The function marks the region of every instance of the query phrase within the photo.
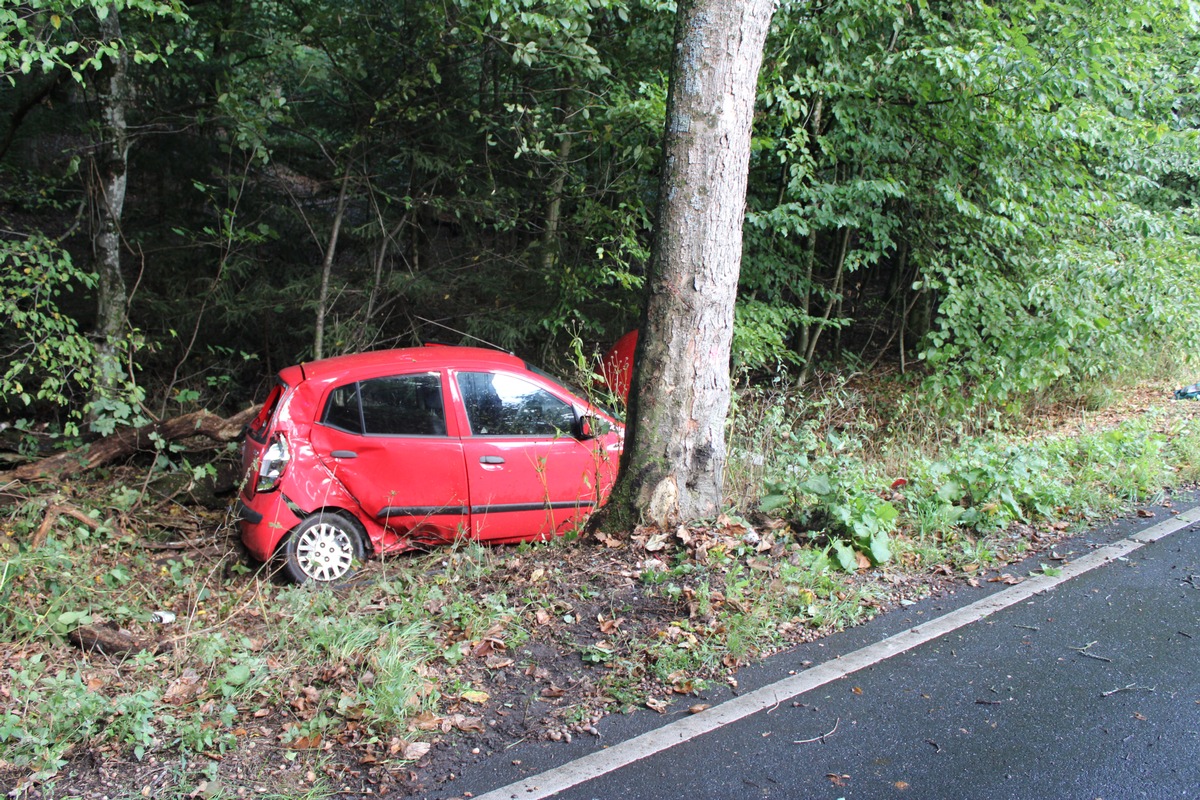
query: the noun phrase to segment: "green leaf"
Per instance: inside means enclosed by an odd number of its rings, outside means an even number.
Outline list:
[[[790,503],[789,496],[782,494],[773,494],[763,497],[760,501],[759,506],[759,510],[766,514],[784,507]]]
[[[888,535],[882,531],[876,533],[871,539],[869,552],[868,554],[873,563],[877,565],[887,562],[891,559],[890,543]]]
[[[963,497],[964,490],[961,484],[951,481],[941,486],[937,492],[937,497],[944,502],[949,503],[955,503]]]
[[[63,630],[84,625],[88,625],[92,623],[92,618],[88,612],[80,611],[68,611],[60,614],[56,621],[57,627]]]
[[[230,666],[226,671],[224,679],[225,683],[231,686],[240,686],[245,684],[251,677],[251,671],[249,666],[242,664]]]
[[[834,541],[832,547],[837,563],[846,573],[853,573],[857,571],[858,567],[858,559],[856,555],[856,551],[849,545],[844,542],[838,541]]]
[[[800,489],[806,493],[821,496],[830,495],[833,491],[833,485],[827,476],[823,475],[816,475],[800,484]]]
[[[888,501],[884,501],[876,506],[874,510],[874,515],[879,522],[884,526],[889,528],[899,518],[899,512],[892,503]]]

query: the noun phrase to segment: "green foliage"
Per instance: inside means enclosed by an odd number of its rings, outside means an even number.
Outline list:
[[[74,743],[85,740],[104,728],[107,718],[114,710],[110,701],[88,688],[78,672],[46,674],[40,655],[36,656],[18,671],[10,670],[7,676],[18,703],[26,707],[39,709],[39,713],[20,716],[9,713],[0,722],[0,742],[4,742],[9,761],[15,765],[53,774],[66,763],[64,756]]]
[[[944,403],[988,401],[1005,402],[1022,393],[1043,390],[1062,382],[1076,387],[1121,374],[1137,374],[1142,365],[1167,348],[1180,347],[1185,353],[1200,347],[1200,332],[1194,323],[1200,310],[1200,297],[1188,289],[1200,278],[1200,261],[1189,234],[1175,222],[1140,214],[1132,219],[1114,221],[1114,233],[1097,247],[1066,243],[1019,278],[978,273],[968,280],[947,275],[928,281],[928,287],[942,295],[943,322],[929,337],[923,356],[933,369],[927,384]]]
[[[846,404],[854,401],[850,395],[835,391],[819,402],[808,404],[795,395],[779,394],[766,396],[749,393],[737,410],[731,443],[732,459],[737,463],[752,454],[763,459],[758,510],[768,513],[786,512],[810,540],[827,544],[834,563],[850,573],[859,569],[857,553],[862,553],[874,565],[886,564],[892,557],[891,534],[895,531],[900,512],[885,492],[892,481],[864,461],[861,439],[826,427],[831,416],[841,414]]]
[[[802,496],[810,496],[816,499],[807,512],[812,524],[818,524],[821,529],[838,537],[830,543],[837,564],[850,573],[859,568],[856,552],[861,552],[875,565],[886,563],[892,557],[889,536],[895,528],[899,512],[891,502],[880,498],[878,489],[872,486],[875,482],[870,474],[825,474],[817,472],[794,488]]]
[[[1054,385],[1124,372],[1171,340],[1194,350],[1195,292],[1177,290],[1196,281],[1197,248],[1186,185],[1197,173],[1195,118],[1197,15],[1192,2],[1114,7],[1065,3],[1019,2],[1000,9],[979,3],[874,3],[846,0],[823,5],[783,4],[764,72],[762,121],[757,134],[743,287],[774,308],[796,308],[800,315],[776,322],[775,329],[804,343],[849,319],[848,308],[891,327],[908,347],[929,332],[919,351],[932,371],[930,384],[947,403],[1001,400]]]
[[[777,373],[799,362],[797,354],[789,347],[788,335],[801,321],[801,312],[796,308],[771,304],[751,299],[742,299],[736,305],[733,343],[734,367],[752,373],[759,372]]]
[[[128,42],[104,40],[95,29],[93,21],[105,19],[110,13],[130,14],[149,19],[164,18],[180,21],[187,20],[183,5],[175,0],[124,0],[117,4],[103,0],[34,0],[30,2],[0,1],[0,72],[14,85],[17,76],[36,72],[47,73],[59,69],[66,70],[77,83],[84,83],[88,72],[102,69],[105,62],[116,58],[122,48],[130,49]],[[131,47],[134,63],[148,63],[160,58],[157,42],[151,41],[147,48]],[[173,48],[166,46],[165,51],[169,54]]]
[[[0,3],[0,69],[13,87],[0,101],[12,135],[0,141],[3,171],[0,310],[30,321],[1,335],[5,371],[0,386],[10,414],[87,418],[97,434],[140,423],[144,404],[157,410],[249,402],[267,372],[311,356],[321,268],[330,246],[343,178],[347,193],[324,315],[329,354],[429,340],[485,341],[560,365],[576,338],[599,349],[636,324],[652,228],[675,4],[658,0],[505,0],[391,3],[277,2],[183,5],[157,0],[118,3],[124,40],[103,42],[96,33],[110,3],[41,0]],[[1185,359],[1200,346],[1197,235],[1200,23],[1193,0],[1113,5],[1026,0],[1009,3],[839,0],[818,4],[782,2],[765,57],[755,122],[741,288],[734,324],[734,367],[746,382],[812,377],[816,364],[869,364],[878,355],[917,363],[936,414],[975,408],[1014,409],[1033,393],[1097,388],[1173,352]],[[130,217],[121,225],[133,334],[120,343],[87,342],[96,285],[80,256],[89,247],[84,198],[95,197],[91,108],[72,81],[92,82],[123,47],[138,94],[129,125],[155,134],[135,138],[129,164]],[[86,409],[97,343],[122,353],[123,388]],[[834,484],[845,537],[873,513],[856,499],[874,489]],[[957,513],[944,504],[927,508],[930,521]]]
[[[90,340],[79,330],[77,322],[59,308],[63,297],[77,289],[89,289],[95,286],[95,275],[75,266],[68,254],[45,237],[35,236],[24,239],[0,239],[0,312],[9,322],[0,335],[0,350],[4,371],[0,378],[0,393],[11,413],[38,403],[66,407],[91,388],[94,377],[96,351]]]
[[[117,425],[135,425],[145,421],[140,406],[144,393],[129,374],[117,377],[109,391],[98,392],[99,357],[95,344],[80,330],[77,321],[61,308],[74,292],[94,289],[97,276],[76,266],[67,252],[45,237],[36,235],[27,238],[0,241],[0,312],[11,322],[0,334],[0,396],[9,413],[24,414],[63,410],[67,419],[62,432],[74,435],[83,416],[89,416],[92,429],[102,434],[111,433]],[[132,360],[138,348],[138,339],[131,335],[126,341],[109,343]]]
[[[914,553],[922,563],[975,562],[989,558],[993,537],[1003,537],[1005,549],[1013,547],[1013,531],[1066,519],[1087,520],[1158,498],[1165,487],[1189,483],[1197,473],[1196,424],[1186,417],[1154,410],[1111,427],[1036,438],[960,426],[957,431],[943,420],[944,446],[938,446],[923,432],[878,424],[879,409],[872,408],[846,389],[837,387],[815,400],[795,392],[746,391],[737,402],[730,438],[729,493],[743,507],[753,502],[761,511],[786,518],[801,540],[824,549],[830,562],[849,572],[867,565],[883,566]],[[925,388],[904,397],[887,396],[900,422],[911,413],[912,398],[925,398]]]
[[[6,525],[7,534],[0,542],[4,560],[0,575],[0,631],[6,640],[59,638],[69,630],[92,621],[94,610],[125,606],[132,589],[127,584],[127,576],[120,572],[109,575],[110,582],[89,586],[84,570],[72,556],[74,548],[89,548],[101,552],[110,552],[113,546],[107,526],[100,525],[95,532],[80,523],[52,537],[39,548],[31,550],[17,543],[32,536],[44,509],[40,503],[27,503],[12,510]]]

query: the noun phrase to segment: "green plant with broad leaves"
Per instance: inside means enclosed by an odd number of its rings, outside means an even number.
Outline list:
[[[753,501],[760,511],[786,519],[800,540],[826,548],[830,561],[846,571],[887,565],[899,553],[918,553],[923,562],[972,560],[966,551],[983,546],[980,540],[998,536],[1015,525],[1034,526],[1065,517],[1087,519],[1112,512],[1126,504],[1147,502],[1161,495],[1163,487],[1191,481],[1197,473],[1195,421],[1159,410],[1133,416],[1111,427],[1030,438],[1012,430],[990,430],[974,413],[941,423],[939,436],[929,437],[926,429],[879,421],[891,415],[900,424],[929,389],[923,386],[900,398],[887,394],[888,408],[878,407],[837,385],[816,399],[796,390],[742,393],[731,420],[729,490],[744,505]],[[1004,429],[1004,418],[983,415]]]
[[[899,514],[895,506],[866,485],[860,476],[822,474],[818,473],[795,486],[799,493],[813,497],[816,502],[806,510],[810,519],[819,523],[821,529],[831,536],[830,548],[837,564],[849,573],[859,569],[857,553],[865,555],[873,565],[888,563],[892,556],[889,536],[895,529]]]

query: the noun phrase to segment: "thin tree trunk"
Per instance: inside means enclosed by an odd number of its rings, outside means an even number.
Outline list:
[[[812,325],[807,322],[811,315],[811,306],[812,288],[815,269],[817,238],[817,231],[814,226],[809,232],[806,241],[803,262],[804,275],[802,291],[800,297],[800,309],[806,322],[801,326],[796,349],[801,356],[808,352],[808,347],[811,336]]]
[[[889,286],[889,304],[893,309],[893,328],[897,323],[896,319],[899,315],[899,329],[894,331],[899,336],[899,358],[901,366],[901,374],[905,369],[905,345],[904,328],[907,324],[909,308],[908,300],[910,281],[908,281],[908,263],[909,247],[907,241],[901,241],[898,256],[898,263]],[[897,315],[894,310],[898,304],[901,313]]]
[[[731,395],[729,360],[741,253],[752,117],[765,38],[774,9],[774,0],[683,0],[678,6],[657,220],[647,288],[648,295],[635,361],[621,477],[599,526],[610,519],[623,526],[645,516],[659,525],[713,516],[721,507],[726,452],[724,428]]]
[[[560,142],[556,172],[550,188],[550,199],[547,209],[546,220],[542,243],[542,268],[548,274],[558,261],[560,251],[559,232],[564,192],[568,170],[568,161],[572,145],[572,138],[569,132],[564,132]]]
[[[834,307],[840,298],[844,277],[844,266],[848,251],[851,229],[847,227],[844,231],[835,274],[830,296],[819,322],[815,323],[816,327],[804,356],[805,363],[798,383],[802,383],[806,380],[814,354],[822,333],[830,318]]]
[[[900,369],[901,375],[906,374],[906,344],[905,337],[908,321],[911,311],[923,294],[924,289],[914,293],[912,301],[904,306],[901,324],[899,328],[899,349]]]
[[[93,240],[94,260],[98,277],[96,334],[98,355],[98,378],[94,393],[99,397],[111,395],[121,383],[121,367],[118,352],[118,341],[125,332],[127,324],[127,291],[121,268],[121,222],[126,193],[128,144],[126,115],[129,99],[126,50],[123,43],[114,59],[106,63],[98,76],[97,90],[101,121],[99,146],[96,153],[94,178],[98,183],[95,198],[96,229]],[[100,20],[101,38],[107,42],[120,42],[121,30],[116,7],[110,7],[104,19]]]
[[[806,243],[804,255],[804,281],[800,297],[800,309],[806,319],[810,316],[811,298],[817,247],[817,232],[815,225],[809,232]],[[823,106],[823,97],[818,96],[815,101],[810,120],[809,129],[810,148],[815,150],[822,122]],[[807,352],[811,334],[811,325],[805,324],[801,326],[797,350],[802,355]]]
[[[328,244],[324,254],[317,308],[314,341],[314,359],[323,359],[325,323],[327,312],[330,279],[346,205],[347,191],[350,179],[350,168],[346,167],[342,180]]]
[[[375,313],[379,295],[382,291],[383,273],[387,258],[387,254],[391,247],[391,243],[397,238],[408,221],[408,213],[406,212],[391,230],[385,229],[382,216],[380,216],[380,230],[383,235],[375,258],[372,288],[368,300],[364,316],[364,326],[368,325]]]

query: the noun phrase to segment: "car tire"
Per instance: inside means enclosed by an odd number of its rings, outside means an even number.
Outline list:
[[[363,537],[357,524],[343,514],[334,512],[317,512],[304,519],[286,539],[283,548],[283,571],[286,577],[296,583],[335,584],[351,577],[364,557]]]

